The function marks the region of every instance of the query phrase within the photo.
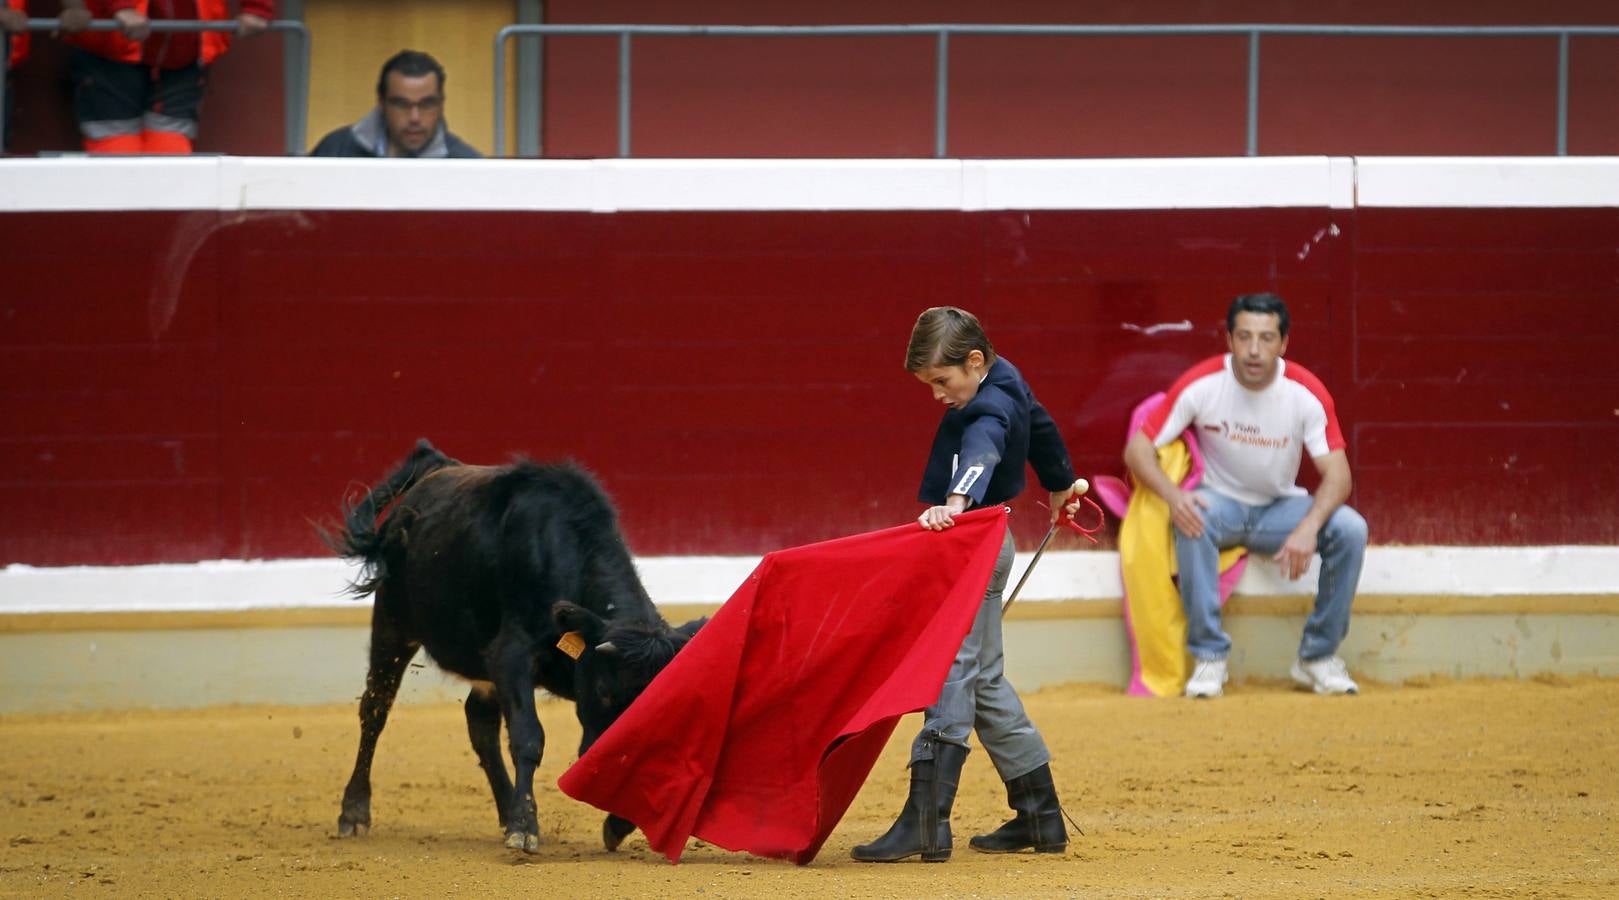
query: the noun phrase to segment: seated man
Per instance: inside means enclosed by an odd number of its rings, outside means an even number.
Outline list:
[[[1288,579],[1301,577],[1319,547],[1323,560],[1317,593],[1291,674],[1297,682],[1321,694],[1353,694],[1359,691],[1336,652],[1345,635],[1363,561],[1368,529],[1362,517],[1344,503],[1351,491],[1351,474],[1332,398],[1313,373],[1284,361],[1290,317],[1281,297],[1269,293],[1238,295],[1227,312],[1229,354],[1206,359],[1179,376],[1164,401],[1129,439],[1123,459],[1137,481],[1162,497],[1170,508],[1189,651],[1197,662],[1184,694],[1196,698],[1222,695],[1231,640],[1221,629],[1217,563],[1220,549],[1242,544],[1253,554],[1270,554]],[[1197,490],[1185,493],[1158,465],[1156,450],[1195,425],[1207,469]],[[1307,449],[1323,480],[1313,498],[1294,483],[1302,453]]]
[[[418,51],[404,50],[391,57],[382,68],[376,88],[377,106],[358,122],[335,130],[325,136],[311,152],[311,156],[324,157],[478,158],[480,153],[448,130],[443,118],[445,71],[432,56]]]

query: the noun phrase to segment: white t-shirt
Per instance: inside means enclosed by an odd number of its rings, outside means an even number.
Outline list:
[[[1345,447],[1332,399],[1320,380],[1302,366],[1279,359],[1277,377],[1264,389],[1255,391],[1242,386],[1232,372],[1230,353],[1204,360],[1184,373],[1171,387],[1163,403],[1144,421],[1143,430],[1158,448],[1170,443],[1189,426],[1194,426],[1206,469],[1201,484],[1249,505],[1265,505],[1280,497],[1306,494],[1295,482],[1303,450],[1315,458]]]

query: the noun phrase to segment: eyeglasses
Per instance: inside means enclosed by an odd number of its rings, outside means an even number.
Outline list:
[[[443,102],[443,96],[430,96],[414,101],[401,97],[386,97],[384,102],[390,109],[400,112],[409,112],[413,110],[424,113],[436,112],[441,109]]]

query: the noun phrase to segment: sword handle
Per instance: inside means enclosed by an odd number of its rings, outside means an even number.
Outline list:
[[[1056,525],[1068,528],[1094,544],[1100,543],[1095,536],[1105,525],[1105,515],[1100,506],[1088,496],[1089,483],[1081,477],[1074,482],[1073,489],[1082,506],[1088,506],[1095,511],[1095,523],[1089,527],[1079,524],[1067,511],[1068,504],[1074,502],[1072,498],[1058,509]]]
[[[1072,489],[1080,498],[1082,503],[1094,509],[1096,513],[1096,520],[1094,525],[1088,528],[1080,524],[1067,514],[1068,500],[1057,511],[1057,517],[1046,533],[1007,601],[1003,605],[1001,612],[1003,617],[1018,595],[1059,527],[1066,527],[1076,532],[1094,544],[1098,543],[1094,535],[1101,530],[1105,523],[1105,517],[1101,508],[1087,496],[1089,483],[1081,477],[1074,482]]]

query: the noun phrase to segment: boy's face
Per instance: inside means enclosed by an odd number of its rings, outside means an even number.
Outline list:
[[[980,351],[975,350],[970,352],[964,365],[925,367],[914,373],[917,379],[931,388],[934,399],[954,409],[961,409],[975,397],[981,380],[986,370],[985,359]]]

